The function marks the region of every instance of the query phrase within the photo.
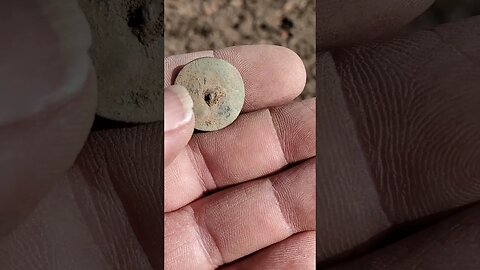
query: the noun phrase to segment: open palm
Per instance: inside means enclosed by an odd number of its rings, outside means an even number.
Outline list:
[[[289,266],[298,269],[314,269],[315,258],[315,99],[290,103],[303,89],[305,82],[305,71],[301,60],[292,52],[284,48],[272,46],[242,46],[225,49],[166,58],[166,87],[170,83],[178,67],[198,57],[217,57],[228,61],[238,68],[246,84],[246,99],[243,112],[235,123],[221,131],[196,134],[175,159],[166,153],[165,160],[165,269],[214,269],[219,266],[230,263],[225,269],[282,269]]]
[[[84,41],[87,30],[79,31],[80,12],[68,14],[61,21],[68,31],[60,35],[51,29],[50,18],[38,10],[39,1],[5,1],[0,4],[0,12],[7,11],[0,26],[0,32],[7,42],[0,43],[0,151],[0,268],[5,269],[212,269],[216,267],[227,269],[314,269],[315,265],[335,269],[478,269],[480,214],[480,156],[479,95],[480,17],[390,39],[386,37],[423,11],[434,1],[427,0],[382,0],[317,0],[318,100],[292,101],[301,91],[305,82],[304,68],[297,56],[288,50],[271,46],[245,46],[165,58],[165,86],[169,85],[182,65],[196,58],[207,56],[226,59],[239,69],[246,83],[246,102],[243,113],[231,126],[216,132],[194,134],[189,143],[176,149],[170,147],[169,135],[190,137],[193,121],[187,125],[190,131],[177,134],[165,134],[161,123],[116,127],[97,125],[91,130],[95,109],[96,93],[93,70],[88,76],[87,43],[78,43],[65,54],[59,41]],[[74,11],[75,1],[61,1]],[[389,41],[363,43],[381,37]],[[66,76],[64,70],[75,71],[73,77]],[[23,12],[32,16],[6,16]],[[315,240],[315,216],[319,230]],[[315,162],[319,177],[315,183]],[[317,120],[314,112],[318,101]]]

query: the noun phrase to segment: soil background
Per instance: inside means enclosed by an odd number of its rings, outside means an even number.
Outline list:
[[[274,44],[287,47],[298,53],[303,60],[307,70],[307,84],[301,98],[315,97],[315,7],[316,1],[312,0],[209,0],[205,1],[179,0],[165,0],[165,56],[203,50],[215,49],[230,46],[246,44]],[[407,27],[411,29],[428,28],[438,24],[457,20],[480,14],[480,0],[437,0],[433,6]]]
[[[209,0],[205,1],[179,0],[165,0],[165,56],[197,51],[223,48],[236,45],[257,44],[274,44],[290,48],[302,58],[307,70],[307,84],[301,97],[306,98],[315,96],[315,7],[315,0]]]

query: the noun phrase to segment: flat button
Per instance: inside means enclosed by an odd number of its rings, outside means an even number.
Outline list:
[[[199,58],[185,65],[176,77],[175,84],[184,86],[189,92],[192,98],[194,104],[193,109],[195,117],[195,129],[203,131],[213,131],[222,129],[228,126],[237,118],[240,113],[244,103],[245,95],[244,83],[240,73],[235,67],[226,61],[215,58]]]

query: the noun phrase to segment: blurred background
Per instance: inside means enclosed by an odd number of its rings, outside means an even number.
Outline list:
[[[209,0],[203,1],[181,0],[165,0],[165,56],[202,50],[206,50],[242,44],[274,44],[287,47],[298,53],[303,60],[307,70],[307,84],[301,98],[315,97],[315,0]],[[480,14],[480,0],[437,0],[435,4],[421,16],[409,25],[411,29],[429,27],[438,24],[452,21]]]
[[[450,22],[465,18],[471,17],[476,15],[480,15],[480,0],[436,0],[434,5],[421,16],[412,23],[410,27],[420,27],[422,28],[426,27],[430,27],[438,24]]]

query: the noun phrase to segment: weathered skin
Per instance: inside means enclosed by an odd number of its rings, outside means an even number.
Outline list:
[[[231,64],[223,60],[215,58],[200,58],[189,63],[182,69],[175,80],[175,84],[184,86],[189,92],[192,98],[194,104],[195,128],[202,131],[212,131],[224,128],[231,124],[239,115],[244,103],[245,95],[244,82],[238,70]]]

